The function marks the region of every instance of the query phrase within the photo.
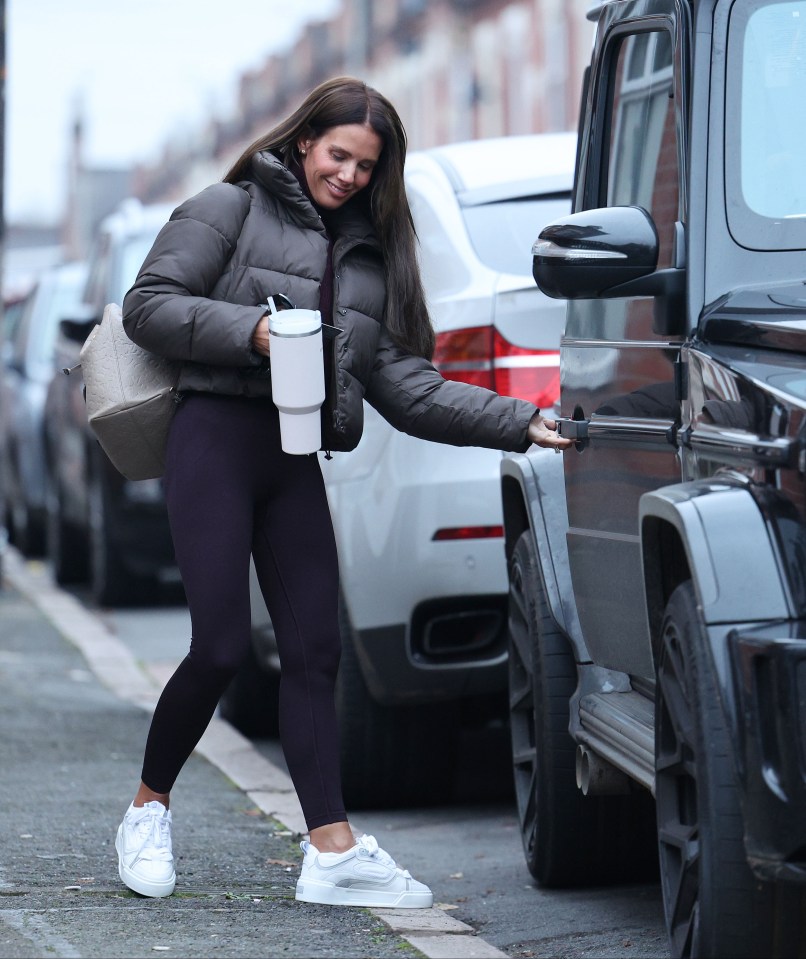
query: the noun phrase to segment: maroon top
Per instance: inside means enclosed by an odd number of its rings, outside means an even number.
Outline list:
[[[300,163],[295,158],[289,166],[290,171],[295,175],[303,191],[319,214],[327,232],[328,242],[326,267],[321,283],[319,309],[324,323],[332,324],[333,320],[334,295],[333,286],[333,239],[327,225],[327,212],[314,201],[305,176],[304,171]]]

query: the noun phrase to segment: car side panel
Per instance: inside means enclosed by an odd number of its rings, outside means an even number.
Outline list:
[[[350,457],[362,465],[362,446],[373,452],[362,470],[348,469],[349,479],[336,477],[341,468],[338,458],[322,464],[338,544],[342,580],[353,626],[357,631],[409,622],[414,606],[428,598],[507,592],[506,573],[501,538],[434,542],[434,532],[445,527],[502,525],[501,504],[496,492],[501,456],[497,451],[473,448],[447,448],[410,437],[394,430],[367,406],[365,436]],[[383,457],[376,459],[377,449],[384,449]]]

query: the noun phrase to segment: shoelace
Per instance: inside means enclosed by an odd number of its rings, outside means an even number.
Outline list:
[[[376,859],[386,865],[396,869],[403,874],[404,877],[411,878],[408,870],[404,870],[396,864],[395,860],[384,850],[380,848],[377,841],[374,836],[364,834],[357,840],[356,845],[367,853],[372,858]]]
[[[169,858],[171,854],[171,847],[169,823],[159,812],[149,812],[136,822],[137,835],[143,840],[143,848],[147,845],[154,849],[159,858]]]

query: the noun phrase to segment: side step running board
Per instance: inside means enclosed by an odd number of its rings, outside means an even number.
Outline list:
[[[582,730],[575,737],[579,743],[584,745],[654,793],[654,704],[644,696],[634,691],[608,693],[592,693],[582,698],[579,705],[579,715]]]

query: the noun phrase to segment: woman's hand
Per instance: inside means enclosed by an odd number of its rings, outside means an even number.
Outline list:
[[[529,424],[527,434],[532,443],[544,448],[553,448],[557,453],[571,446],[573,442],[571,439],[562,437],[556,431],[557,421],[546,419],[538,412],[532,418]]]
[[[252,336],[252,346],[255,351],[260,354],[266,356],[270,356],[270,345],[269,334],[268,313],[266,313],[259,321],[254,330]]]

